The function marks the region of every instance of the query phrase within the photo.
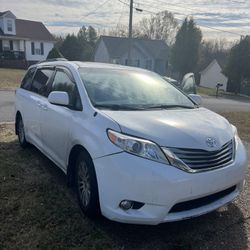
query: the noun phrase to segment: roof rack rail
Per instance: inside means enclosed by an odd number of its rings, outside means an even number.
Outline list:
[[[67,59],[63,58],[51,58],[53,59],[48,59],[37,62],[37,64],[44,63],[45,62],[49,62],[62,61],[69,61]]]

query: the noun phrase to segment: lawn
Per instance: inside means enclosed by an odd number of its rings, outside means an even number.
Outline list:
[[[204,95],[215,96],[216,94],[216,89],[213,89],[200,86],[197,86],[197,94]]]
[[[10,69],[0,68],[0,90],[3,89],[9,89],[13,90],[17,87],[20,86],[21,81],[26,71],[25,70],[17,69]]]
[[[231,122],[231,123],[237,127],[240,137],[245,141],[250,142],[250,112],[226,112],[221,114]]]
[[[210,214],[193,219],[180,222],[163,224],[158,226],[138,226],[121,224],[109,221],[102,217],[92,220],[85,217],[79,210],[73,190],[66,187],[66,179],[62,172],[37,150],[33,147],[24,150],[19,147],[16,138],[13,125],[0,125],[0,249],[172,249],[176,250],[183,249],[250,249],[250,225],[249,221],[250,215],[250,202],[249,171],[247,178],[248,182],[244,192],[235,202]],[[241,137],[250,142],[250,113],[226,113],[227,118],[233,123],[238,126]]]

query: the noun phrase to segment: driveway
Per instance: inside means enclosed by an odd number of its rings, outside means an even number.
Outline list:
[[[219,97],[219,98],[212,97],[206,96],[202,96],[203,100],[203,106],[207,108],[216,112],[232,112],[249,111],[250,113],[250,100],[244,99],[241,100],[239,96],[238,100],[236,99],[232,99]]]
[[[233,112],[246,111],[250,111],[250,101],[243,99],[245,100],[237,100],[225,98],[218,98],[206,96],[203,96],[203,106],[216,112]],[[14,105],[15,95],[14,91],[6,91],[0,90],[0,122],[10,122],[14,121]]]
[[[0,89],[0,123],[3,122],[9,122],[14,121],[14,108],[15,92],[13,91],[1,91]]]

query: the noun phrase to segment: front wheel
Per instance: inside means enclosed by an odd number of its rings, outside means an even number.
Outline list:
[[[19,143],[21,147],[26,148],[28,146],[28,142],[26,140],[24,126],[23,122],[22,117],[19,117],[17,121],[17,125],[18,137]]]
[[[99,207],[99,201],[97,183],[96,176],[93,163],[91,159],[85,152],[81,152],[78,156],[76,163],[76,181],[77,191],[78,201],[81,208],[84,213],[85,214],[90,217],[94,217],[99,214],[100,210]]]

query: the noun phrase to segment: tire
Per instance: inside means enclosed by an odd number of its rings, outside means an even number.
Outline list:
[[[78,201],[81,209],[86,216],[91,217],[95,217],[100,214],[100,210],[99,201],[97,181],[94,166],[92,161],[88,154],[84,152],[80,152],[77,158],[76,163],[76,188]]]
[[[19,118],[17,120],[17,130],[19,143],[22,148],[26,148],[28,146],[28,142],[26,140],[24,126],[23,121],[21,116],[19,116]]]

